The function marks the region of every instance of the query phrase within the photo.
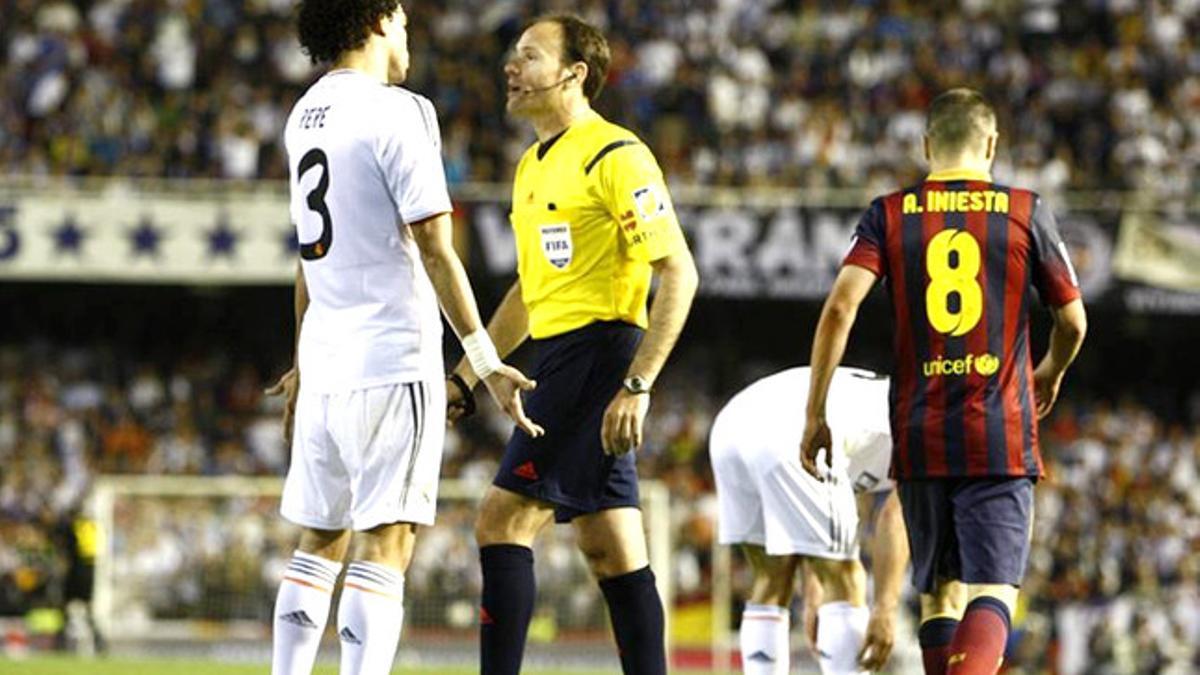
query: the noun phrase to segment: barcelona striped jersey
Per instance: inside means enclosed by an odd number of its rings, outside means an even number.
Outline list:
[[[895,371],[890,392],[894,476],[899,479],[993,476],[1041,476],[1043,469],[1038,444],[1028,320],[1034,288],[1044,304],[1057,308],[1080,297],[1077,279],[1050,208],[1034,192],[995,184],[987,174],[957,171],[931,174],[924,183],[875,199],[859,221],[850,251],[842,264],[863,267],[886,281],[893,314]]]

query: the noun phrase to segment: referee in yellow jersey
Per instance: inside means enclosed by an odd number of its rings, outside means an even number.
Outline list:
[[[650,568],[639,502],[634,450],[640,445],[653,385],[683,327],[699,280],[655,156],[633,133],[602,118],[590,107],[605,82],[611,52],[598,29],[571,15],[549,15],[536,19],[522,32],[505,65],[508,112],[531,123],[539,140],[521,158],[513,185],[511,220],[516,236],[519,276],[487,326],[495,347],[503,357],[531,336],[537,346],[536,388],[525,401],[528,414],[546,429],[538,439],[515,429],[493,483],[483,498],[476,527],[483,577],[481,612],[481,673],[518,674],[535,597],[532,542],[549,521],[573,524],[580,547],[606,598],[624,673],[649,674],[666,673],[662,606]],[[451,420],[469,406],[475,376],[463,360],[448,386]],[[659,276],[659,288],[648,314],[647,303],[653,275]]]

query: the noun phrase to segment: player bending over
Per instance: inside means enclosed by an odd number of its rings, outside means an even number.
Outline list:
[[[755,572],[751,595],[742,616],[740,636],[743,670],[746,675],[784,675],[789,669],[789,612],[797,569],[805,568],[805,629],[823,674],[837,675],[882,669],[889,657],[893,640],[893,623],[908,555],[899,503],[888,475],[891,445],[887,414],[887,379],[865,370],[838,368],[831,386],[830,423],[835,439],[823,482],[804,472],[795,450],[803,434],[803,419],[791,411],[791,402],[806,395],[810,376],[809,368],[792,368],[757,381],[733,397],[715,418],[709,442],[719,505],[719,542],[740,545]],[[862,501],[878,503],[873,546],[874,605],[867,609],[864,569],[859,559],[857,493],[875,496]]]

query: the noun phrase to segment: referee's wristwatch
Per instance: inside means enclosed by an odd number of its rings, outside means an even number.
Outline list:
[[[625,391],[633,395],[650,394],[651,390],[650,383],[644,378],[637,375],[624,378],[622,385]]]

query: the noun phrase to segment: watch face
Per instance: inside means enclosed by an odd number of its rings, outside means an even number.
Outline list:
[[[649,391],[646,382],[643,378],[636,376],[625,379],[623,384],[624,388],[630,392],[637,394],[646,393]]]

